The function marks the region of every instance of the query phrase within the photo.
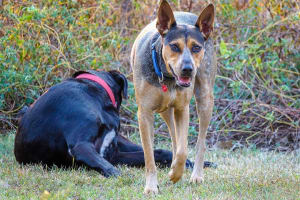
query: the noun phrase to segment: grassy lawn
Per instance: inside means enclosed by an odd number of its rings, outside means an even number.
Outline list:
[[[300,155],[269,152],[262,152],[258,150],[253,150],[245,149],[233,152],[221,150],[215,150],[209,151],[206,155],[206,159],[218,163],[218,169],[205,169],[205,182],[201,185],[191,185],[188,181],[191,171],[187,170],[182,180],[174,185],[168,180],[168,169],[159,169],[158,175],[160,191],[157,196],[148,196],[149,199],[300,199]],[[84,169],[64,169],[56,168],[49,170],[43,169],[42,165],[25,166],[21,166],[16,162],[13,154],[14,134],[10,134],[0,135],[0,199],[146,199],[142,192],[145,183],[144,174],[144,169],[121,167],[122,177],[105,179],[96,172]],[[162,142],[156,146],[166,147]],[[190,151],[189,157],[193,157],[193,151]]]

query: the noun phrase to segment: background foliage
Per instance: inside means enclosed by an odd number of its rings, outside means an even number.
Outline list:
[[[215,104],[214,113],[208,135],[208,145],[233,149],[245,146],[259,147],[283,150],[291,150],[299,148],[300,138],[300,26],[300,3],[296,0],[249,0],[213,0],[217,12],[214,35],[216,48],[218,55],[218,74],[215,87]],[[6,0],[0,8],[0,129],[2,133],[16,128],[16,114],[25,104],[29,105],[48,88],[72,74],[76,70],[91,69],[116,69],[126,74],[131,81],[132,71],[129,64],[130,48],[139,31],[156,16],[157,1],[115,0],[58,0],[22,0]],[[134,134],[137,130],[136,106],[134,96],[133,86],[130,82],[130,99],[123,104],[121,116],[123,124],[122,129],[124,134]],[[193,0],[171,1],[173,9],[189,11],[199,14],[207,2]],[[190,131],[190,142],[195,143],[198,127],[194,103],[192,99]],[[155,120],[156,132],[162,136],[167,136],[167,129],[162,120]]]

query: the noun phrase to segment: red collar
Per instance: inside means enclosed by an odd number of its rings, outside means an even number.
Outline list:
[[[97,83],[103,87],[105,89],[109,96],[114,107],[117,108],[117,103],[116,103],[114,95],[110,87],[109,86],[104,80],[97,76],[92,74],[86,73],[82,74],[81,74],[76,77],[76,79],[86,79],[91,80]]]

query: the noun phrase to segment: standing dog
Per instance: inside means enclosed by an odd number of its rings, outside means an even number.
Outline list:
[[[213,88],[216,71],[216,58],[214,50],[213,43],[209,37],[213,30],[214,14],[214,7],[211,3],[203,10],[199,17],[193,14],[184,12],[177,12],[173,13],[171,8],[166,0],[162,0],[159,7],[157,19],[145,27],[138,36],[133,45],[131,56],[131,64],[133,71],[133,78],[138,108],[138,117],[140,133],[145,156],[146,176],[146,180],[145,193],[158,193],[158,188],[157,175],[153,150],[153,139],[154,135],[153,126],[154,118],[153,116],[154,112],[159,113],[167,124],[172,139],[173,159],[169,176],[172,182],[176,182],[181,178],[184,171],[187,154],[187,140],[189,121],[189,103],[194,93],[197,104],[197,111],[199,118],[199,134],[196,149],[195,165],[190,180],[192,182],[199,182],[203,181],[203,168],[206,132],[211,118],[213,106]]]
[[[130,166],[144,166],[144,153],[141,147],[118,135],[120,124],[119,113],[122,97],[127,97],[127,81],[125,76],[116,71],[105,72],[103,71],[89,71],[87,72],[78,72],[74,74],[73,78],[68,79],[52,87],[44,94],[32,105],[28,108],[23,110],[15,140],[14,152],[17,161],[24,164],[31,163],[42,163],[50,166],[54,164],[58,166],[65,166],[82,165],[95,170],[107,177],[113,175],[118,175],[121,173],[113,166],[119,164],[124,164]],[[159,149],[154,151],[155,161],[163,166],[170,166],[172,161],[172,152]],[[192,167],[193,163],[187,160],[186,167]],[[205,165],[210,166],[209,161]]]

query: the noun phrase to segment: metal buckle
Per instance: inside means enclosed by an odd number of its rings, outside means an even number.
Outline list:
[[[161,78],[159,77],[158,77],[160,85],[164,80],[164,78],[163,73]]]

